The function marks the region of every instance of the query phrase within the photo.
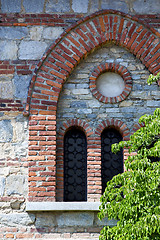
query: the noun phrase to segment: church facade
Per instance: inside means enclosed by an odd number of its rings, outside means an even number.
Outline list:
[[[160,106],[159,82],[148,87],[147,78],[151,73],[155,75],[160,71],[160,4],[158,0],[108,1],[71,0],[63,1],[28,0],[18,1],[1,0],[0,25],[0,155],[0,239],[98,239],[100,230],[105,224],[113,226],[117,221],[105,219],[102,223],[97,217],[99,206],[100,197],[104,191],[106,182],[111,179],[114,175],[125,171],[124,163],[128,156],[128,150],[121,151],[118,155],[113,155],[110,149],[112,143],[130,139],[130,135],[141,127],[137,120],[144,114],[152,114],[156,108]]]

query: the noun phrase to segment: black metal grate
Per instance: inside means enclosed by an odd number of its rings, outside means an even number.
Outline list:
[[[101,137],[101,157],[102,165],[101,169],[102,179],[102,193],[104,192],[106,187],[106,183],[110,180],[116,175],[123,172],[123,150],[122,150],[116,154],[113,154],[111,150],[111,146],[113,143],[117,143],[121,141],[122,140],[122,136],[121,135],[117,130],[112,128],[108,128],[103,131]]]
[[[87,199],[87,148],[86,137],[84,133],[80,130],[76,128],[71,128],[66,134],[64,138],[64,201],[86,201]]]

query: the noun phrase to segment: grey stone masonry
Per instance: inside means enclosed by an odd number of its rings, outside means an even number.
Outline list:
[[[87,13],[88,9],[88,6],[89,0],[84,0],[86,1],[82,0],[78,0],[80,1],[74,0],[72,2],[72,8],[74,12]]]
[[[106,44],[105,46],[97,50],[80,63],[76,69],[72,73],[64,85],[58,104],[57,117],[57,132],[58,132],[64,121],[74,118],[80,119],[86,121],[88,121],[92,129],[95,130],[101,122],[107,118],[110,119],[114,118],[119,119],[127,124],[127,126],[131,132],[134,125],[143,114],[148,113],[152,113],[155,108],[160,106],[160,102],[157,96],[159,95],[159,89],[155,82],[155,84],[151,86],[148,86],[146,81],[149,75],[149,71],[146,70],[139,60],[134,57],[130,52],[123,48],[110,44]],[[97,100],[92,94],[89,87],[89,79],[90,73],[95,67],[99,65],[103,62],[110,62],[114,62],[126,67],[130,73],[132,78],[133,86],[131,92],[128,97],[124,101],[114,104],[105,104]]]
[[[6,40],[0,40],[0,56],[1,60],[5,60],[8,59],[12,60],[17,59],[18,47],[16,41],[10,40],[6,41],[8,40],[4,41]]]
[[[70,212],[72,213],[64,213],[57,218],[57,222],[58,226],[73,226],[71,227],[76,226],[87,226],[85,227],[89,226],[93,226],[94,217],[94,213],[74,213]]]
[[[13,94],[14,90],[12,89],[14,89],[12,81],[12,76],[6,77],[8,76],[3,75],[0,79],[0,98],[5,99],[11,99],[13,98]]]
[[[109,0],[39,0],[37,5],[37,0],[1,0],[1,12],[4,13],[82,13],[84,14],[94,12],[103,9],[113,9],[127,13],[132,14],[153,14],[160,13],[160,1],[158,0],[145,0],[147,1],[139,0],[113,0],[115,1]]]
[[[45,51],[47,47],[47,44],[45,42],[33,41],[23,41],[20,43],[19,50],[19,59],[23,60],[24,59],[31,59],[33,60],[40,59]]]
[[[120,11],[127,13],[129,12],[129,7],[126,1],[121,1],[115,0],[117,1],[109,0],[107,1],[103,0],[102,3],[102,9],[113,9],[117,10],[118,9]]]
[[[24,226],[28,226],[34,223],[35,219],[35,215],[34,214],[20,213],[13,213],[11,214],[0,214],[0,225],[3,226],[12,226],[10,227],[18,226],[20,224]]]
[[[150,14],[157,13],[157,10],[160,9],[160,1],[158,0],[150,0],[144,1],[140,0],[137,0],[133,1],[133,10],[138,13],[140,14],[144,14],[149,12]]]
[[[64,31],[62,27],[53,27],[55,28],[51,27],[48,27],[44,29],[43,33],[43,37],[44,39],[48,39],[53,40],[59,37],[63,32]]]
[[[64,29],[63,27],[58,27],[50,26],[52,27],[44,26],[39,26],[17,27],[19,26],[13,27],[4,27],[0,26],[0,60],[27,60],[25,59],[32,60],[39,60],[45,52],[46,50],[51,44],[56,39],[63,33]]]
[[[70,12],[71,9],[70,4],[70,0],[48,0],[46,4],[46,11],[47,13],[52,12]]]
[[[25,75],[23,76],[15,76],[12,81],[13,81],[14,87],[14,94],[15,98],[23,100],[26,100],[29,86],[31,80],[31,76],[29,75]]]
[[[1,121],[0,122],[0,142],[10,142],[12,140],[13,136],[13,126],[12,128],[11,121],[6,119]]]
[[[5,185],[5,178],[0,176],[0,196],[2,197],[4,193]]]
[[[21,39],[27,36],[28,32],[28,29],[25,27],[0,27],[0,39],[10,39],[12,40]]]
[[[21,10],[21,0],[1,0],[1,8],[2,12],[12,13],[16,12],[20,12]]]
[[[42,8],[44,8],[44,4],[45,0],[38,0],[38,3],[37,0],[30,0],[28,3],[28,0],[23,0],[23,6],[26,12],[29,13],[42,13],[44,9]]]
[[[27,182],[25,178],[25,176],[21,175],[11,175],[7,177],[6,180],[6,187],[7,191],[6,191],[8,196],[15,194],[21,195],[24,194],[25,190],[27,187]]]

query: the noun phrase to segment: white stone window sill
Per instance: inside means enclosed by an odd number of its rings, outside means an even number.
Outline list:
[[[100,202],[27,202],[26,205],[26,211],[97,211],[99,210]]]

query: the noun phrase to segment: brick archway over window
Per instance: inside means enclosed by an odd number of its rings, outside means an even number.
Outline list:
[[[77,127],[85,133],[87,141],[87,199],[93,199],[93,194],[95,199],[99,199],[101,191],[101,186],[99,185],[100,179],[100,165],[98,161],[95,157],[93,162],[93,157],[93,146],[96,146],[98,142],[93,143],[93,139],[94,139],[92,130],[89,124],[89,123],[86,122],[79,119],[72,119],[62,123],[63,124],[58,132],[57,143],[57,154],[56,175],[56,180],[57,184],[56,189],[56,200],[59,201],[63,201],[63,183],[64,171],[63,166],[64,150],[63,152],[64,144],[64,137],[67,131],[73,127]],[[95,181],[95,185],[91,184],[91,181],[93,181],[93,177],[92,175],[96,176]],[[92,170],[95,169],[95,171]]]
[[[48,50],[39,62],[38,69],[34,74],[29,89],[25,114],[23,115],[28,116],[30,113],[29,124],[29,165],[29,201],[55,201],[55,192],[56,154],[56,116],[57,104],[62,87],[67,78],[79,62],[98,47],[109,41],[126,48],[138,58],[146,67],[150,72],[154,74],[158,73],[160,69],[159,60],[160,55],[159,51],[160,45],[160,34],[153,29],[138,20],[138,19],[117,11],[109,10],[104,10],[86,17],[78,22],[73,26],[65,31],[61,36]]]

